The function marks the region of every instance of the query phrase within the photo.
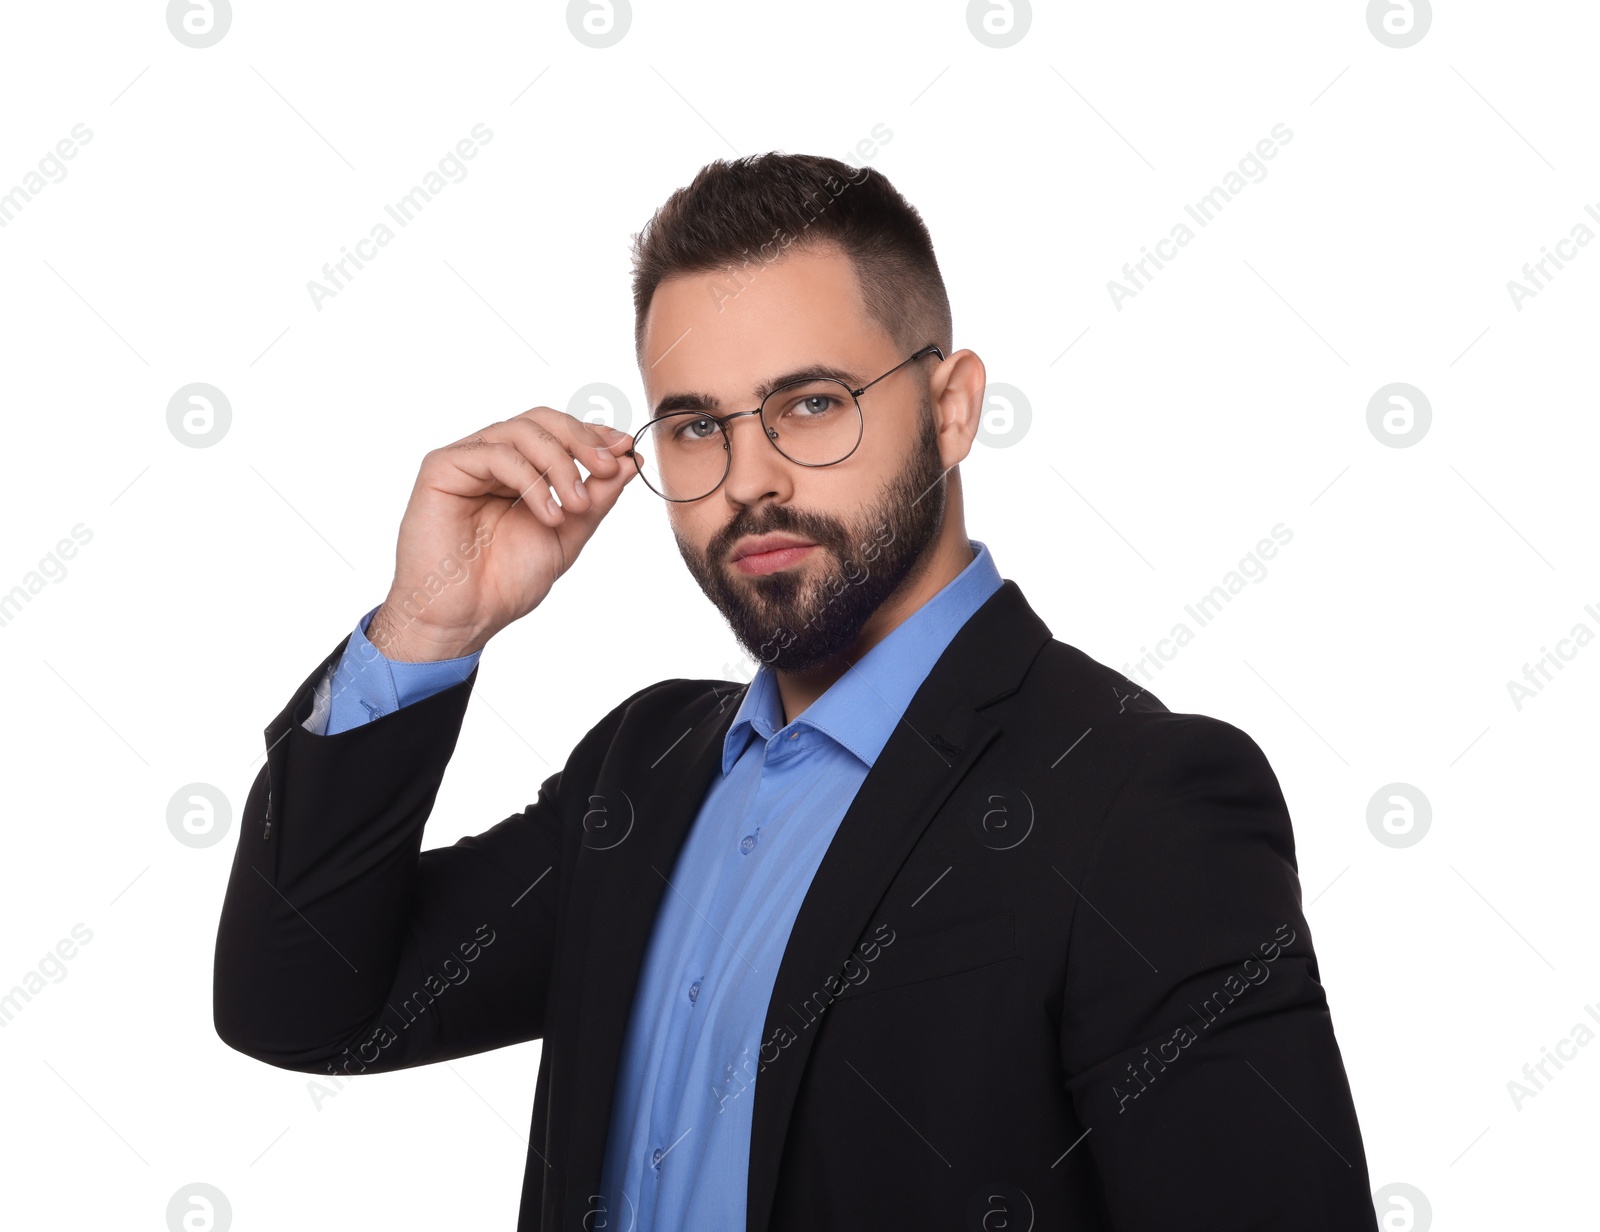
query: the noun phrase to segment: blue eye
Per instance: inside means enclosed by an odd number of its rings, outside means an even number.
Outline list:
[[[700,441],[708,439],[717,433],[717,424],[709,418],[688,419],[673,432],[673,438],[677,440]],[[695,429],[703,429],[703,432],[696,432]]]
[[[809,424],[835,415],[841,408],[850,405],[846,388],[835,381],[820,379],[784,388],[774,394],[766,409],[768,422],[785,421],[791,424]]]

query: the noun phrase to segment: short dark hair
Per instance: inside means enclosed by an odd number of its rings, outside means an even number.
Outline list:
[[[680,274],[726,272],[726,281],[709,286],[710,294],[738,292],[740,274],[790,253],[835,243],[852,261],[869,318],[880,324],[906,353],[935,342],[947,356],[952,348],[950,306],[929,232],[921,217],[881,172],[826,157],[775,152],[707,163],[689,184],[672,193],[632,241],[636,357],[642,358],[645,319],[655,291],[663,280]]]

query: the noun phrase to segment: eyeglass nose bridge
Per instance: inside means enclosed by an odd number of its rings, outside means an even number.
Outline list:
[[[753,415],[761,415],[765,408],[765,403],[748,411],[736,412],[720,417],[715,417],[723,430],[725,445],[732,439],[728,436],[727,428],[730,423],[736,419]],[[776,434],[774,430],[763,421],[763,428],[769,439],[775,438]]]
[[[724,453],[724,468],[722,476],[711,490],[704,495],[709,496],[723,485],[731,471],[732,453],[729,425],[735,420],[753,415],[761,416],[765,409],[765,402],[754,408],[721,416],[705,416],[717,424]],[[761,426],[768,441],[781,457],[788,457],[776,444],[777,432],[762,420]],[[629,448],[621,456],[632,459],[642,474],[642,466],[633,448]],[[688,498],[678,498],[664,497],[670,501],[704,499],[704,497]]]
[[[732,425],[735,420],[756,415],[763,434],[776,453],[789,461],[793,461],[777,443],[778,432],[767,423],[763,415],[767,406],[765,402],[750,410],[730,413],[723,416],[713,417],[719,426],[724,454],[724,467],[722,475],[712,493],[722,486],[732,473]]]
[[[734,420],[753,415],[761,415],[765,408],[765,403],[747,411],[729,413],[722,416],[704,416],[717,424],[722,435],[724,451],[729,454],[731,463],[731,438],[727,426]],[[777,433],[763,421],[762,425],[764,433],[769,440],[775,444]],[[633,458],[638,461],[634,451],[630,448],[622,456]]]

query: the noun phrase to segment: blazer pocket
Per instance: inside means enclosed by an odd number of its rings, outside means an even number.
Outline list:
[[[1007,912],[921,934],[899,933],[891,944],[881,944],[877,959],[869,963],[858,957],[857,962],[869,972],[864,980],[850,985],[836,1000],[851,999],[876,992],[955,975],[999,962],[1017,955],[1013,913]]]

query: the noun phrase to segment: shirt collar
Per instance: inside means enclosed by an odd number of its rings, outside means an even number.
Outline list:
[[[818,731],[849,751],[870,768],[893,732],[909,702],[957,632],[1003,582],[985,543],[968,539],[975,556],[964,569],[851,667],[801,714],[785,726],[775,673],[765,664],[759,665],[725,737],[722,764],[724,774],[729,773],[754,735],[764,739],[769,754],[785,753],[794,735],[793,745],[812,743],[806,731]]]

